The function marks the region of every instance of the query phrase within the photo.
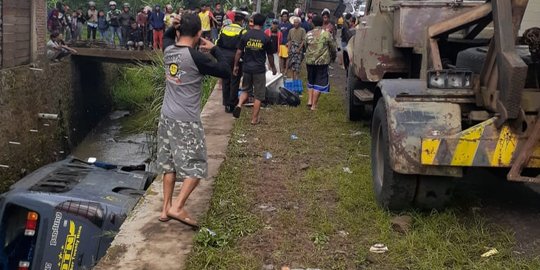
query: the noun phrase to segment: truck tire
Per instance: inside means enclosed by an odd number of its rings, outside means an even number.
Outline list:
[[[417,176],[400,174],[394,171],[391,166],[390,161],[389,149],[390,145],[388,134],[387,116],[385,104],[383,99],[379,99],[375,109],[372,121],[371,137],[372,177],[376,201],[380,207],[393,211],[398,211],[413,207],[417,186]]]
[[[359,121],[363,119],[367,119],[369,117],[369,113],[366,110],[366,104],[361,104],[359,100],[354,96],[354,89],[360,89],[365,86],[360,79],[354,75],[354,70],[351,64],[349,67],[347,81],[346,97],[347,101],[347,114],[348,120],[353,121]]]
[[[456,63],[456,68],[465,68],[477,74],[481,73],[487,54],[487,47],[476,47],[474,48],[470,48],[462,51],[458,53]]]

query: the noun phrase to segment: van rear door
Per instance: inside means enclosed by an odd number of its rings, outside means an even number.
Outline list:
[[[40,269],[89,269],[97,262],[100,243],[104,233],[102,230],[104,212],[98,204],[90,202],[74,201],[67,201],[58,205],[55,209],[54,215],[51,220],[50,225],[46,232],[48,234],[46,239],[43,257]]]

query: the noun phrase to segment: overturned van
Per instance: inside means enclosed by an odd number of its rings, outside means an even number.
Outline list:
[[[144,167],[115,167],[101,168],[74,158],[68,159],[42,167],[13,185],[9,191],[0,196],[0,241],[2,245],[0,252],[0,269],[89,269],[105,254],[119,228],[156,176],[144,171]]]

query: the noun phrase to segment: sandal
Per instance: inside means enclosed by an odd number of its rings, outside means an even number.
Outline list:
[[[199,229],[199,226],[196,221],[192,220],[191,218],[187,217],[181,218],[183,217],[177,217],[169,215],[168,216],[169,218],[180,222],[191,227],[196,230]]]

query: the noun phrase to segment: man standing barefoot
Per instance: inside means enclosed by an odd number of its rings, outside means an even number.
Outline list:
[[[307,48],[305,58],[306,56],[306,61],[308,82],[307,86],[309,96],[308,101],[308,105],[313,111],[317,109],[318,100],[321,93],[328,93],[330,89],[329,82],[328,66],[336,57],[336,45],[332,37],[330,32],[322,28],[323,24],[323,19],[319,16],[313,18],[313,23],[315,28],[307,33],[306,40]]]
[[[167,47],[164,53],[164,61],[166,73],[166,88],[158,131],[158,145],[157,164],[163,174],[163,188],[164,198],[162,211],[159,220],[163,222],[174,219],[197,229],[197,223],[184,208],[187,199],[202,179],[207,177],[207,158],[204,132],[200,117],[201,84],[204,74],[223,78],[231,76],[227,66],[219,63],[224,61],[219,48],[214,46],[209,40],[201,38],[201,21],[196,14],[183,15],[176,30],[177,42],[173,45]],[[176,180],[183,181],[180,192],[176,200],[172,203],[172,196]],[[205,55],[194,48],[199,43],[199,48],[208,51],[217,58],[218,62],[213,61]],[[174,31],[167,31],[173,35],[165,38],[174,40]]]
[[[252,17],[254,25],[246,34],[242,36],[235,58],[235,63],[233,71],[235,77],[239,72],[239,60],[243,54],[243,78],[242,93],[240,97],[238,105],[234,108],[233,115],[235,118],[239,118],[241,110],[241,106],[248,100],[249,93],[253,92],[255,99],[252,116],[251,124],[255,125],[259,123],[259,113],[262,102],[266,99],[266,60],[267,58],[274,76],[277,72],[274,62],[272,46],[270,38],[265,35],[262,29],[266,19],[264,15],[260,14],[256,14]]]

